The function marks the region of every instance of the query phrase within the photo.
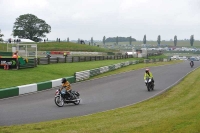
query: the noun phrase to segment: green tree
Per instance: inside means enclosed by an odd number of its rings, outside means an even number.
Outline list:
[[[93,37],[91,37],[91,45],[93,45]]]
[[[105,42],[106,38],[104,35],[103,39],[103,43],[105,46]]]
[[[191,35],[190,40],[190,45],[193,46],[194,42],[194,35]]]
[[[162,36],[158,35],[157,42],[158,42],[158,46],[160,46],[161,41],[161,37]]]
[[[130,37],[118,37],[118,42],[129,42],[130,41]],[[110,37],[106,38],[105,42],[115,42],[116,44],[116,37]],[[136,41],[136,39],[134,38],[132,38],[132,41]]]
[[[130,35],[129,40],[129,44],[132,45],[132,37]]]
[[[16,20],[13,27],[13,36],[18,36],[20,38],[30,39],[36,41],[37,41],[39,37],[46,37],[45,33],[50,33],[51,31],[51,26],[47,24],[44,20],[40,19],[36,16],[31,14],[23,14],[25,15],[20,15]]]
[[[143,42],[143,44],[146,44],[146,35],[144,35]]]
[[[174,46],[177,46],[177,36],[175,34],[174,39]]]
[[[118,45],[118,35],[116,38],[116,45]]]
[[[1,38],[5,35],[3,34],[1,34],[1,29],[0,31],[0,42],[4,40]]]

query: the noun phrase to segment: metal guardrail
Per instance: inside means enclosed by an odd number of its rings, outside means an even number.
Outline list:
[[[133,56],[131,55],[126,55],[128,56],[122,55],[120,56],[76,56],[60,57],[50,57],[38,58],[37,60],[37,64],[40,65],[48,64],[57,63],[66,63],[79,62],[92,61],[107,60],[120,59],[133,58]]]

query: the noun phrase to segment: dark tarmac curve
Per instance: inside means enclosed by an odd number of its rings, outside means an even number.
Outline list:
[[[28,95],[19,96],[17,97],[0,100],[0,126],[7,125],[11,125],[31,123],[53,120],[85,115],[117,108],[128,105],[133,104],[151,97],[161,92],[170,86],[175,83],[183,77],[188,73],[200,65],[200,62],[195,62],[194,68],[190,68],[189,61],[185,61],[185,62],[177,64],[155,67],[151,67],[150,69],[154,76],[155,82],[155,91],[148,92],[144,83],[143,77],[144,73],[144,69],[137,70],[124,73],[101,78],[83,82],[72,84],[72,89],[80,92],[82,101],[80,105],[68,104],[63,107],[57,107],[54,102],[54,96],[56,88],[49,90],[41,92]]]

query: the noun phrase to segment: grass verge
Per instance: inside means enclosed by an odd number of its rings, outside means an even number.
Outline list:
[[[178,133],[176,132],[185,133],[196,133],[200,132],[200,109],[199,100],[200,88],[199,90],[200,82],[200,68],[184,78],[181,83],[173,87],[164,93],[158,96],[146,101],[133,105],[122,108],[117,109],[98,113],[87,116],[77,117],[67,119],[44,122],[32,124],[19,125],[11,126],[4,126],[0,127],[0,133],[19,133],[23,132],[36,133],[40,132],[41,133],[53,133],[57,132],[66,133],[113,133],[113,132],[118,133],[142,133],[140,132],[149,133]]]
[[[63,63],[47,65],[38,65],[38,67],[34,68],[27,69],[13,70],[5,71],[4,69],[0,69],[1,80],[0,85],[0,89],[10,87],[22,85],[34,83],[56,79],[69,76],[73,76],[75,72],[92,69],[117,63],[122,62],[133,60],[136,60],[133,58],[127,58],[129,59],[110,60],[95,61],[85,62],[67,63]]]

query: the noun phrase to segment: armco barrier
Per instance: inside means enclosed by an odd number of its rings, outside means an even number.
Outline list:
[[[16,96],[23,94],[39,91],[40,91],[52,88],[58,86],[62,85],[61,84],[61,79],[57,79],[49,81],[48,81],[37,83],[25,85],[14,87],[2,89],[0,89],[0,99],[5,98]],[[64,77],[71,83],[75,83],[75,81],[76,81],[74,76],[70,76],[72,77]]]

